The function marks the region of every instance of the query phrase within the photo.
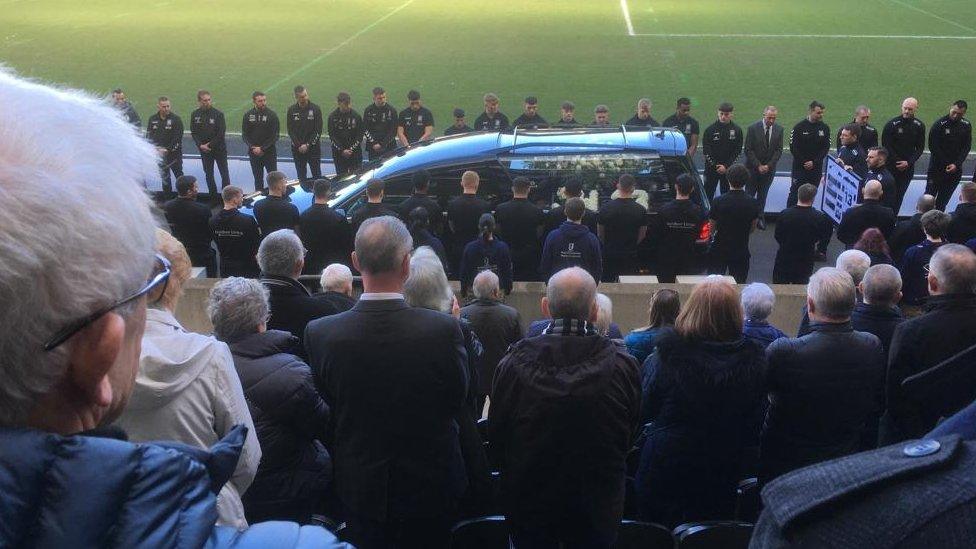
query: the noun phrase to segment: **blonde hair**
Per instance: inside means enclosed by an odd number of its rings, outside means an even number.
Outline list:
[[[719,277],[710,277],[696,286],[676,319],[675,330],[686,339],[727,342],[736,340],[742,336],[743,324],[743,312],[738,293],[734,285]]]
[[[171,273],[161,296],[159,295],[158,290],[149,296],[150,306],[154,308],[162,308],[171,312],[175,311],[178,302],[182,295],[184,283],[190,278],[192,266],[190,259],[183,244],[169,233],[164,230],[156,228],[156,235],[157,242],[156,247],[157,252],[171,262]]]

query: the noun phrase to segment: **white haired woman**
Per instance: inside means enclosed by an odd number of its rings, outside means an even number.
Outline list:
[[[775,305],[775,296],[772,290],[768,285],[760,283],[752,283],[744,288],[741,293],[741,302],[744,313],[744,320],[743,333],[745,337],[759,343],[764,349],[775,340],[782,337],[788,337],[781,330],[769,324],[767,319],[772,312]]]
[[[324,446],[330,411],[315,387],[310,369],[303,361],[289,352],[297,343],[297,338],[287,331],[267,330],[266,323],[269,316],[269,292],[260,281],[232,276],[219,282],[211,289],[207,309],[217,339],[228,344],[255,424],[262,451],[262,459],[253,483],[242,499],[248,521],[291,520],[301,523],[308,522],[312,515],[323,512],[322,504],[332,475],[331,459]]]
[[[183,285],[190,275],[191,262],[182,244],[165,231],[157,230],[157,251],[170,262],[172,271],[166,286],[149,294],[150,307],[146,314],[146,327],[142,342],[139,370],[129,404],[117,422],[133,441],[172,440],[201,448],[209,448],[219,441],[236,425],[245,425],[248,429],[245,445],[233,477],[220,491],[217,498],[218,523],[244,529],[247,525],[241,495],[248,489],[256,474],[261,457],[261,450],[230,351],[227,346],[214,338],[190,332],[184,329],[173,315],[183,291]]]

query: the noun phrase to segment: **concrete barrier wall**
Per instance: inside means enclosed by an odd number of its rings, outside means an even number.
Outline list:
[[[600,284],[599,290],[610,297],[613,303],[613,319],[624,334],[635,328],[646,325],[649,300],[654,291],[660,288],[676,289],[684,303],[694,286],[690,284]],[[176,316],[183,326],[192,331],[208,334],[213,330],[206,312],[206,300],[211,287],[216,283],[218,279],[189,279],[185,285],[184,294],[178,305]],[[769,322],[790,336],[794,336],[799,325],[805,300],[805,285],[777,285],[772,287],[776,296],[776,304]],[[515,282],[512,294],[506,297],[506,302],[520,311],[524,327],[533,320],[542,318],[540,303],[546,287],[540,282]]]

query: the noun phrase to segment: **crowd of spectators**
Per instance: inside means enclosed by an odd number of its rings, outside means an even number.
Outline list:
[[[776,304],[769,286],[752,284],[741,292],[723,277],[707,277],[682,304],[674,290],[661,289],[650,298],[648,325],[624,337],[613,322],[613,302],[597,291],[600,276],[560,255],[551,262],[541,309],[544,317],[523,334],[518,312],[502,303],[506,281],[490,267],[470,277],[473,302],[462,308],[449,283],[442,256],[429,246],[416,247],[411,230],[390,212],[362,219],[351,236],[351,264],[362,276],[363,293],[353,297],[351,269],[335,262],[322,268],[319,295],[299,283],[308,251],[291,224],[266,233],[255,254],[261,278],[229,277],[215,283],[206,305],[214,335],[189,333],[174,316],[192,263],[189,247],[156,226],[150,199],[138,183],[156,167],[153,148],[133,135],[119,141],[121,121],[90,98],[29,83],[0,72],[0,105],[45,105],[30,122],[0,112],[0,191],[12,207],[0,210],[0,299],[5,309],[0,318],[0,546],[167,546],[450,547],[452,527],[460,517],[480,514],[493,497],[492,473],[499,477],[498,500],[515,547],[612,547],[631,495],[637,518],[674,527],[683,522],[733,517],[738,480],[755,475],[766,489],[753,543],[759,546],[858,539],[867,527],[899,541],[933,540],[936,546],[970,546],[975,540],[976,489],[969,477],[976,458],[976,380],[970,371],[976,336],[976,253],[964,245],[942,242],[952,221],[934,208],[919,217],[926,240],[905,250],[900,265],[916,265],[925,253],[922,309],[906,320],[898,306],[909,274],[853,248],[808,278],[802,335],[788,338],[767,323]],[[585,226],[582,199],[568,199],[556,239],[599,241]],[[487,251],[497,229],[491,215],[478,215],[478,224],[462,228]],[[67,137],[41,158],[30,145],[57,124]],[[732,195],[743,183],[733,165],[725,174]],[[54,184],[74,200],[50,201]],[[726,268],[738,268],[741,255],[722,255]],[[85,163],[62,161],[85,149]],[[473,195],[464,208],[480,208]]]

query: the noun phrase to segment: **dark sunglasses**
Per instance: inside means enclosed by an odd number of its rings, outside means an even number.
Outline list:
[[[95,312],[84,318],[74,322],[58,332],[44,345],[44,351],[50,351],[56,348],[80,331],[102,316],[116,309],[132,302],[147,294],[166,282],[171,274],[171,263],[164,257],[156,253],[156,264],[153,275],[144,286],[135,293],[118,301],[111,305]]]

